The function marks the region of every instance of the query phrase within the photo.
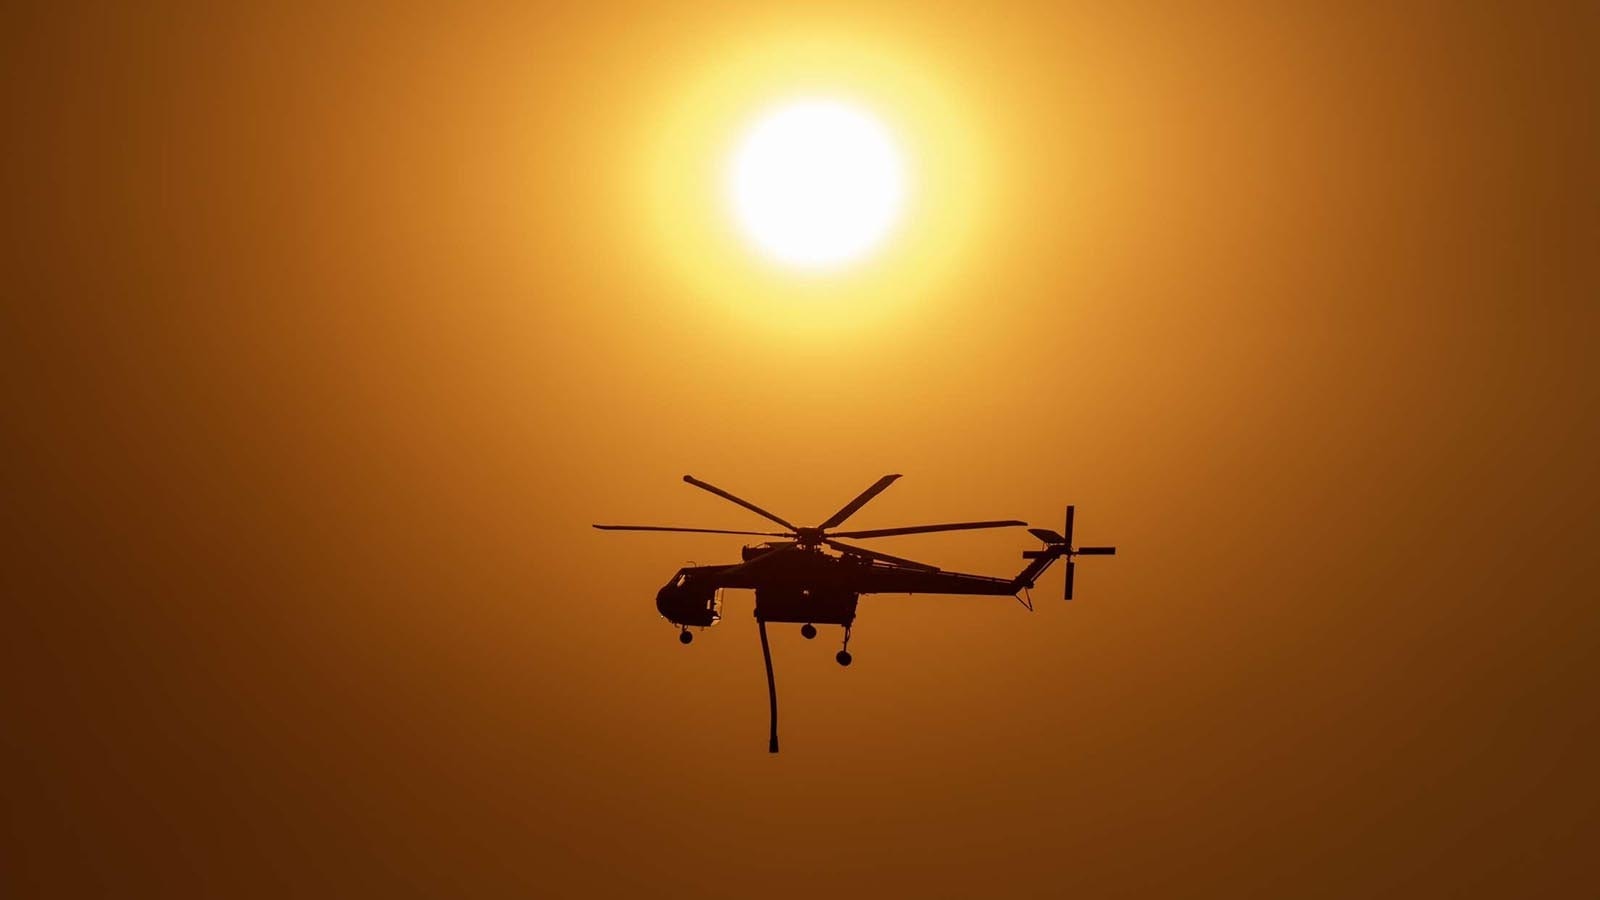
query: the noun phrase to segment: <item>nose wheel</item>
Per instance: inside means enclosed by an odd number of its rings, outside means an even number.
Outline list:
[[[818,632],[813,624],[808,623],[803,625],[800,631],[803,638],[807,640],[814,639]]]
[[[679,640],[681,644],[687,645],[693,642],[693,634],[685,627],[680,633]]]

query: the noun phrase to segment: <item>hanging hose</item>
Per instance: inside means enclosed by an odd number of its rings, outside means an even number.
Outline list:
[[[766,629],[766,623],[764,619],[757,615],[758,628],[766,670],[769,693],[770,715],[770,726],[769,753],[775,754],[779,752],[777,706],[775,681]]]

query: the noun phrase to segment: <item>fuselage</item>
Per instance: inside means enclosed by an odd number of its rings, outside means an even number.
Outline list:
[[[890,564],[857,556],[828,554],[819,548],[789,543],[777,543],[744,548],[745,562],[739,564],[684,567],[657,594],[657,611],[679,626],[707,627],[721,617],[715,597],[721,589],[750,589],[756,594],[755,615],[763,621],[851,625],[861,593],[918,593],[1011,596],[1023,586],[1017,580]]]

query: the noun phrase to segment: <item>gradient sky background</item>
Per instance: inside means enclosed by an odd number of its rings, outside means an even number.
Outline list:
[[[1596,834],[1596,481],[1597,15],[1471,4],[946,5],[467,5],[7,8],[1,61],[8,138],[3,470],[10,549],[4,571],[4,893],[246,896],[385,894],[781,897],[1119,894],[1587,893]],[[750,528],[761,521],[679,482],[691,472],[797,520],[819,520],[886,471],[906,475],[852,525],[1016,516],[1050,528],[1076,502],[1081,540],[1122,549],[1082,567],[1071,605],[1052,571],[1030,616],[1009,599],[866,597],[844,671],[831,642],[774,631],[785,752],[765,754],[765,688],[747,594],[730,594],[726,620],[685,650],[653,610],[653,593],[680,564],[733,559],[738,538],[599,534],[595,520]],[[746,100],[810,66],[902,118],[941,180],[899,251],[835,284],[797,286],[720,244],[694,192],[696,157]],[[886,539],[877,547],[972,571],[1013,574],[1024,538],[999,533]]]

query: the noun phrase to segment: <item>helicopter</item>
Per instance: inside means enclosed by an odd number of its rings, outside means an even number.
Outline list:
[[[778,753],[777,695],[766,623],[800,624],[800,635],[809,641],[817,636],[817,625],[841,626],[844,640],[834,659],[846,668],[854,661],[848,645],[861,593],[912,593],[1013,596],[1032,588],[1040,575],[1058,559],[1067,559],[1064,598],[1072,599],[1076,556],[1115,555],[1115,546],[1072,547],[1075,506],[1067,505],[1064,532],[1028,527],[1044,547],[1022,552],[1028,564],[1012,579],[948,571],[929,564],[846,543],[839,538],[862,539],[939,532],[1028,526],[1022,520],[987,520],[846,531],[834,530],[901,476],[888,473],[817,526],[801,527],[729,492],[687,474],[684,482],[726,499],[783,527],[785,531],[754,531],[670,526],[594,524],[599,530],[725,534],[779,539],[743,547],[741,563],[684,566],[656,593],[657,612],[679,629],[679,641],[686,646],[694,640],[690,628],[708,629],[721,619],[720,591],[744,588],[755,591],[755,614],[766,669],[770,711],[769,753]]]

